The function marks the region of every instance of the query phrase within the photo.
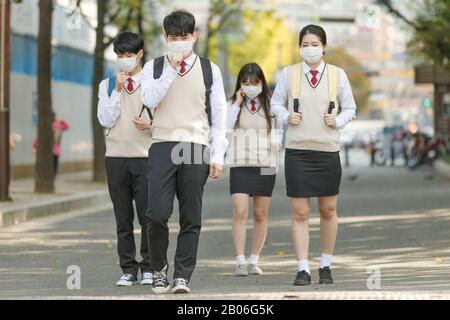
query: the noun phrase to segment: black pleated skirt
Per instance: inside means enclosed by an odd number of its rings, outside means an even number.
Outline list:
[[[234,167],[230,169],[230,195],[237,193],[249,194],[251,196],[260,196],[271,197],[275,185],[276,175],[275,168],[247,167]]]
[[[340,184],[342,175],[341,160],[340,162],[339,152],[325,152],[308,150],[286,149],[285,162],[285,171],[287,194],[288,197],[302,198],[315,197],[335,196],[339,194]]]

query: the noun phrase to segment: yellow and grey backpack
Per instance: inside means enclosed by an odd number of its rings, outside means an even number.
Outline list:
[[[329,114],[331,114],[337,103],[337,99],[339,84],[338,72],[338,68],[333,65],[327,64],[328,80],[328,93],[330,101],[328,111]],[[299,112],[300,105],[299,100],[301,92],[301,77],[303,73],[302,62],[293,66],[293,74],[292,79],[291,94],[294,100],[294,112]],[[338,112],[342,111],[340,106]]]

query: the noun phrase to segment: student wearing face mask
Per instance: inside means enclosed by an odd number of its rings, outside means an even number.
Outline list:
[[[116,76],[102,81],[99,86],[98,120],[106,132],[106,156],[105,163],[109,192],[113,204],[117,227],[118,253],[123,274],[116,286],[132,286],[138,282],[138,272],[141,271],[141,285],[151,285],[153,280],[148,244],[145,212],[146,213],[148,197],[147,160],[148,149],[151,142],[151,135],[149,130],[151,126],[151,115],[143,105],[140,94],[141,88],[140,82],[142,74],[141,61],[143,54],[143,39],[136,34],[129,32],[122,32],[114,41],[114,51],[117,55],[117,65],[120,71]],[[138,220],[141,227],[141,243],[140,252],[142,259],[141,263],[136,261],[136,248],[133,223],[135,214],[133,207],[133,200],[135,201]]]
[[[326,33],[320,26],[309,25],[301,30],[299,38],[300,54],[303,59],[302,63],[285,68],[278,82],[271,102],[273,106],[284,106],[288,101],[288,111],[284,112],[283,120],[289,123],[286,138],[285,173],[287,188],[287,195],[291,198],[292,214],[292,237],[297,255],[298,269],[293,285],[311,285],[311,278],[308,260],[309,242],[309,219],[311,212],[311,198],[318,198],[318,207],[320,215],[321,243],[321,258],[319,271],[319,284],[332,284],[331,265],[338,227],[337,204],[342,172],[339,154],[340,148],[340,131],[356,116],[356,106],[349,81],[344,70],[326,63],[323,59],[327,45]]]
[[[276,177],[277,156],[282,142],[282,121],[273,115],[270,109],[270,92],[263,71],[257,63],[251,63],[242,67],[239,73],[234,94],[229,105],[227,128],[232,131],[230,147],[228,153],[227,161],[230,165],[230,190],[233,208],[233,214],[232,235],[236,253],[235,276],[259,275],[264,273],[258,265],[259,257],[264,245],[267,234],[268,224],[268,213]],[[250,197],[253,199],[253,238],[251,250],[251,254],[246,261],[245,252],[246,227]]]
[[[169,237],[168,221],[172,213],[175,194],[179,201],[180,228],[175,257],[172,293],[190,293],[188,284],[195,268],[201,225],[202,201],[204,186],[208,178],[217,179],[221,176],[224,154],[227,146],[226,133],[226,117],[227,105],[220,69],[208,60],[195,54],[192,48],[199,34],[195,31],[195,17],[187,11],[182,10],[171,13],[163,21],[168,54],[150,61],[144,67],[141,93],[143,101],[154,113],[154,119],[152,127],[152,144],[149,150],[149,186],[148,231],[152,265],[154,272],[153,293],[167,293],[170,289],[167,254]]]

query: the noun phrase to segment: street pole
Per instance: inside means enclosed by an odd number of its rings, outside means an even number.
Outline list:
[[[0,0],[0,201],[7,201],[11,200],[9,195],[10,173],[10,150],[9,141],[10,137],[9,120],[9,104],[10,72],[10,0]]]

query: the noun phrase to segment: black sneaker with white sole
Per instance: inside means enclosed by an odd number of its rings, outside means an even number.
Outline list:
[[[116,286],[132,286],[136,284],[138,280],[137,277],[131,274],[125,274],[116,282]]]
[[[188,282],[188,281],[182,278],[176,278],[178,279],[174,279],[172,287],[172,293],[175,294],[185,294],[190,293],[190,288],[187,286]]]
[[[306,286],[311,285],[311,278],[309,273],[303,270],[298,272],[297,271],[296,277],[293,283],[293,285],[298,286]]]
[[[323,268],[319,268],[319,284],[333,284],[334,282],[331,274],[331,270],[329,266]]]
[[[170,285],[168,281],[167,273],[168,269],[168,266],[165,266],[162,271],[157,272],[156,270],[153,274],[153,278],[152,291],[157,294],[161,294],[168,293],[170,289]]]

